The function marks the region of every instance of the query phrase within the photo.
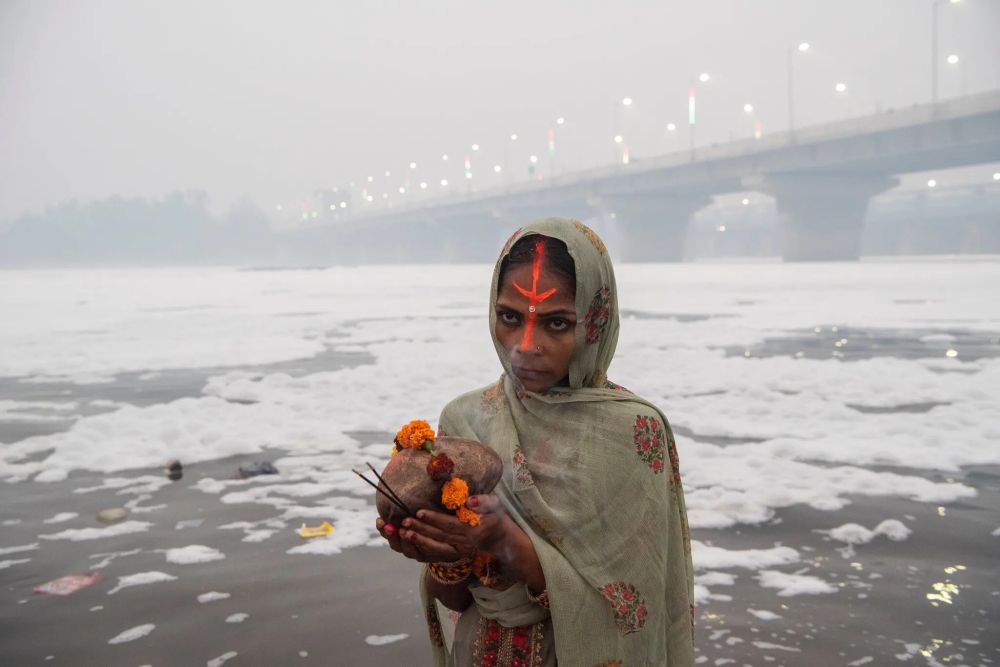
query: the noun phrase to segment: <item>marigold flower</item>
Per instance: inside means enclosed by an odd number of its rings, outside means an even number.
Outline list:
[[[458,477],[454,477],[442,485],[442,502],[447,509],[455,510],[464,506],[468,496],[468,486],[466,482]]]
[[[480,525],[481,515],[472,510],[468,509],[464,505],[458,508],[456,515],[459,520],[473,527]]]
[[[496,583],[498,577],[492,566],[496,558],[490,552],[478,551],[473,559],[472,571],[480,580],[480,582],[487,586],[491,586]]]
[[[403,426],[396,435],[396,440],[401,448],[419,448],[429,441],[432,445],[436,436],[427,421],[422,420],[414,420]]]
[[[440,452],[436,455],[432,456],[426,467],[427,474],[435,481],[443,481],[448,479],[451,475],[454,469],[454,462],[444,452]]]

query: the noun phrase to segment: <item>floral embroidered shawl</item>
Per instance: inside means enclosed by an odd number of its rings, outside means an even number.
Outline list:
[[[460,396],[445,407],[440,419],[441,432],[476,439],[494,449],[505,462],[503,477],[495,492],[502,498],[516,521],[531,537],[546,578],[557,660],[564,665],[633,665],[688,666],[693,664],[693,578],[686,512],[674,440],[667,420],[657,407],[606,379],[606,372],[614,354],[619,331],[618,303],[613,269],[604,244],[594,232],[579,222],[556,218],[539,221],[516,231],[506,244],[494,270],[489,313],[490,332],[505,372],[495,385]],[[494,335],[499,265],[517,239],[535,233],[563,240],[576,264],[576,344],[569,372],[569,387],[555,387],[543,393],[526,392],[512,372],[507,356]],[[422,591],[437,665],[447,662],[438,606]]]

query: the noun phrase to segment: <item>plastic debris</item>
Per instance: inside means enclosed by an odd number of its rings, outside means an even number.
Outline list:
[[[191,528],[195,528],[199,527],[204,523],[204,519],[199,518],[195,519],[181,520],[176,522],[175,527],[176,530],[179,530]]]
[[[127,509],[118,507],[119,508],[109,508],[99,511],[96,516],[97,520],[108,525],[117,523],[122,521],[127,517],[129,513]]]
[[[314,527],[308,527],[304,524],[296,531],[302,538],[310,538],[324,536],[331,534],[336,530],[328,521],[324,521],[321,525]]]
[[[240,465],[238,472],[240,478],[244,479],[261,475],[279,474],[278,470],[270,461],[254,461],[250,463]]]
[[[172,481],[179,481],[183,476],[183,468],[179,460],[175,459],[168,461],[165,467],[165,472],[168,478]]]
[[[63,596],[67,596],[72,594],[83,588],[89,587],[94,584],[101,578],[99,574],[95,573],[90,573],[85,575],[67,575],[40,585],[34,589],[34,593],[41,594]]]

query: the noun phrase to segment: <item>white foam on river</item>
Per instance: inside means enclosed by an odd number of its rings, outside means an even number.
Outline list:
[[[169,481],[159,475],[122,473],[176,459],[188,464],[236,455],[255,455],[275,446],[290,453],[275,462],[282,474],[241,480],[203,478],[187,484],[228,504],[256,504],[268,508],[267,519],[222,524],[219,529],[244,531],[243,541],[262,542],[302,524],[331,520],[335,533],[290,547],[289,554],[326,555],[381,541],[374,530],[370,491],[349,468],[387,462],[388,443],[365,447],[349,434],[355,431],[391,432],[414,417],[434,422],[445,402],[460,392],[495,381],[501,370],[485,327],[489,266],[435,266],[427,267],[342,267],[319,271],[242,271],[211,268],[0,272],[0,312],[17,312],[0,327],[0,378],[93,382],[131,371],[154,383],[159,371],[232,366],[212,373],[201,394],[144,407],[106,401],[103,414],[77,417],[78,402],[0,402],[0,416],[72,419],[70,430],[0,445],[0,480],[60,481],[76,469],[117,475],[79,491],[113,490],[123,494],[154,494]],[[684,434],[677,439],[692,527],[721,528],[772,521],[775,511],[801,503],[831,513],[848,505],[852,495],[890,496],[939,505],[974,496],[975,490],[961,481],[962,466],[1000,463],[1000,359],[967,359],[956,331],[1000,332],[1000,262],[970,259],[829,264],[717,263],[618,266],[619,292],[625,315],[612,378],[657,403]],[[880,357],[854,362],[828,358],[727,356],[721,348],[834,327],[911,329],[928,352],[920,359]],[[695,542],[695,561],[706,596],[708,585],[727,585],[716,570],[740,568],[756,571],[761,584],[789,594],[824,592],[822,579],[772,569],[801,560],[794,547],[730,550]],[[373,364],[297,375],[256,369],[260,364],[309,358],[327,349],[372,355]],[[77,529],[39,536],[45,539],[91,539],[147,529],[149,523],[130,521],[113,527]],[[858,545],[871,533],[906,537],[892,524],[883,531],[844,528],[834,538]],[[881,408],[934,403],[926,412],[862,412],[851,406]],[[932,481],[919,471],[946,471],[956,480]],[[631,316],[636,310],[664,317]]]
[[[176,580],[178,577],[158,571],[149,571],[131,575],[119,576],[117,586],[108,591],[107,595],[112,595],[125,588],[142,585]]]

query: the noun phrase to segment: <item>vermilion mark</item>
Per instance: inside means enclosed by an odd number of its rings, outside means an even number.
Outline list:
[[[521,347],[526,350],[531,344],[532,335],[537,317],[537,305],[555,293],[558,289],[552,288],[540,294],[537,293],[539,275],[544,253],[544,243],[540,238],[535,244],[535,257],[533,262],[532,273],[533,282],[531,292],[514,282],[514,287],[524,296],[529,299],[529,310],[526,327]]]

